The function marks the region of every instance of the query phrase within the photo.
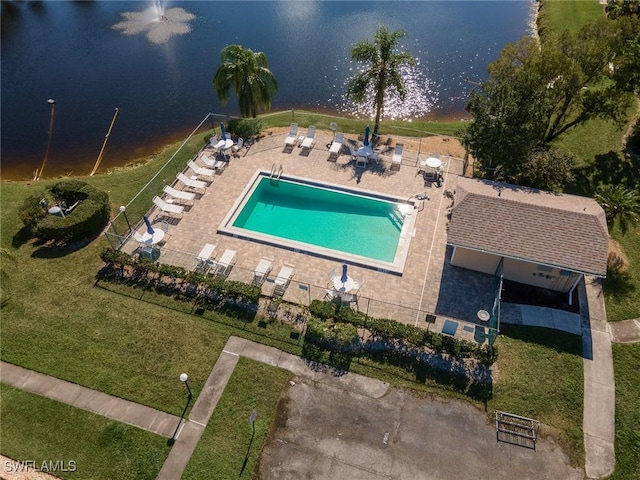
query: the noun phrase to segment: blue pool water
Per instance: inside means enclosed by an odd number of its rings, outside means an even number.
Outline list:
[[[393,262],[396,252],[404,219],[397,203],[376,198],[368,197],[282,180],[276,186],[271,184],[270,179],[265,177],[259,183],[234,221],[232,226],[277,237],[348,253],[386,262]]]

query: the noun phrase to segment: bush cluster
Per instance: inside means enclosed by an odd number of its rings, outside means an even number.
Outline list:
[[[242,138],[247,141],[259,135],[263,129],[262,122],[258,119],[230,119],[227,125],[227,130],[236,136]]]
[[[491,365],[497,360],[497,351],[495,346],[483,345],[444,335],[390,319],[371,318],[350,308],[341,308],[330,302],[314,300],[309,307],[310,313],[326,326],[321,329],[315,329],[310,332],[310,336],[314,339],[330,336],[331,332],[326,325],[342,323],[352,325],[354,329],[365,328],[376,339],[418,350],[426,347],[437,352],[443,352],[459,358],[474,358],[485,364]]]
[[[49,186],[47,193],[31,196],[26,199],[19,213],[24,225],[28,228],[32,235],[43,240],[51,240],[69,242],[80,240],[96,235],[104,229],[110,217],[110,209],[108,196],[106,192],[101,191],[86,183],[78,180],[66,180]],[[75,205],[71,212],[64,217],[48,214],[41,204],[43,199],[49,204],[65,204],[69,207]]]
[[[213,277],[202,273],[185,270],[184,268],[153,262],[146,259],[137,258],[112,248],[106,248],[101,255],[102,260],[108,265],[99,273],[99,278],[105,280],[111,279],[128,280],[146,288],[152,288],[159,292],[194,301],[198,305],[206,308],[213,309],[223,303],[242,304],[246,303],[257,304],[260,297],[260,288],[255,286],[235,281],[230,281],[220,277]]]

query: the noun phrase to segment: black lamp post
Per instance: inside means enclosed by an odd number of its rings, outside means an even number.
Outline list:
[[[187,382],[189,376],[185,373],[183,373],[179,376],[180,381],[184,383],[188,391],[188,400],[182,413],[180,419],[176,428],[172,436],[167,443],[169,446],[173,445],[180,426],[183,420],[187,410],[192,398],[192,392]]]
[[[123,214],[127,223],[130,232],[132,229],[129,220],[126,214],[126,207],[123,205],[119,207],[120,212]]]

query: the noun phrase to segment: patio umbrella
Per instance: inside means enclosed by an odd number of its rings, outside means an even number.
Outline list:
[[[348,267],[346,263],[345,262],[342,266],[342,274],[341,279],[340,279],[342,283],[346,283],[348,279],[347,271]]]
[[[364,142],[363,142],[365,146],[368,146],[369,144],[370,126],[369,128],[368,124],[365,130]]]
[[[223,122],[220,123],[221,135],[221,140],[226,140],[226,136],[225,127]]]
[[[147,232],[151,235],[155,234],[154,233],[154,230],[147,216],[143,216],[144,221],[147,227]]]

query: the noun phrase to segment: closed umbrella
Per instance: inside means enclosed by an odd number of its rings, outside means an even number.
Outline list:
[[[348,267],[346,263],[345,262],[342,266],[342,272],[341,281],[342,283],[346,283],[348,279],[347,271]]]
[[[220,123],[221,135],[221,140],[226,140],[226,136],[225,127],[223,122]]]
[[[369,143],[370,128],[368,125],[365,130],[364,142],[363,142],[366,147],[367,145],[368,147]]]
[[[155,234],[154,233],[154,230],[147,216],[143,216],[144,221],[147,227],[147,232],[151,235]]]

